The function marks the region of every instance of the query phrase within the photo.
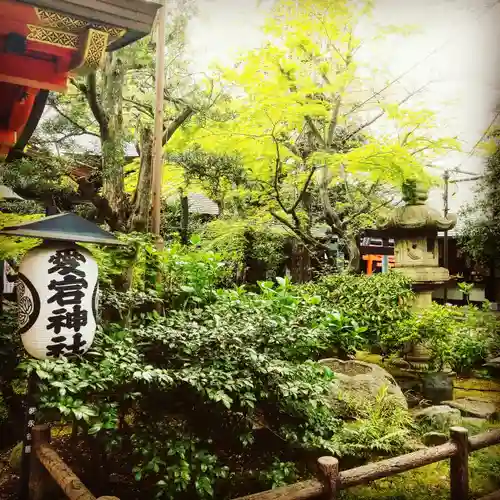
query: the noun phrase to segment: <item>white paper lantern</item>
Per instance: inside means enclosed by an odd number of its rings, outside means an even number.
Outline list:
[[[74,243],[50,242],[30,250],[25,256],[19,268],[17,289],[19,314],[19,330],[25,350],[34,358],[42,359],[83,354],[90,348],[94,338],[96,327],[96,316],[98,292],[98,267],[90,252]]]

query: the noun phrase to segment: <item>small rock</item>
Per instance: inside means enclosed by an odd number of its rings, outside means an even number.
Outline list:
[[[443,430],[455,425],[461,424],[461,415],[459,410],[446,405],[438,405],[422,409],[412,410],[411,413],[416,423],[426,424],[430,427],[437,430]]]
[[[494,368],[500,369],[500,357],[495,357],[497,358],[489,359],[485,365],[486,366],[490,366]]]
[[[500,357],[496,357],[498,358],[489,359],[483,366],[492,374],[498,374],[500,371]]]
[[[443,433],[432,431],[434,432],[429,432],[424,435],[422,439],[423,443],[427,446],[437,446],[446,443],[449,439],[447,435]]]
[[[120,475],[115,473],[111,473],[109,476],[109,483],[112,484],[117,484],[124,480],[123,479]]]
[[[470,397],[466,397],[450,401],[446,401],[443,403],[450,406],[450,407],[458,409],[464,416],[481,418],[486,419],[491,419],[496,413],[496,408],[495,404],[482,399]]]
[[[449,374],[442,372],[438,372],[436,373],[428,373],[423,376],[423,397],[428,400],[433,404],[438,405],[445,400],[453,399],[453,382]]]
[[[23,447],[23,443],[19,442],[12,450],[10,454],[9,460],[9,464],[12,470],[15,472],[19,473],[21,470],[22,453]]]
[[[407,401],[408,403],[408,407],[411,408],[419,407],[419,409],[422,408],[421,404],[425,404],[425,400],[424,400],[416,393],[410,390],[404,393]]]
[[[468,425],[473,427],[482,428],[487,422],[487,420],[482,418],[472,417],[463,417],[462,420],[462,424],[464,425]]]
[[[393,360],[389,363],[393,366],[404,369],[408,369],[412,367],[411,366],[409,362],[401,358],[397,358]]]

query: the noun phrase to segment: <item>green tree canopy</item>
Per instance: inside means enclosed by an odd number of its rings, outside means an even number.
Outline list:
[[[459,242],[467,254],[477,263],[492,266],[500,255],[500,146],[498,139],[500,131],[496,129],[489,133],[485,142],[481,145],[488,155],[485,165],[485,171],[476,188],[476,195],[474,201],[461,212],[461,225],[459,235]]]
[[[370,40],[360,37],[358,24],[371,13],[372,2],[359,2],[316,0],[293,1],[283,0],[276,4],[273,15],[265,26],[266,39],[260,48],[246,52],[233,67],[218,69],[233,99],[220,102],[218,119],[191,127],[189,135],[181,137],[169,146],[181,148],[194,143],[209,151],[238,155],[258,189],[260,200],[274,217],[292,230],[312,249],[321,248],[321,244],[312,237],[311,226],[323,219],[345,243],[352,261],[356,260],[354,219],[390,202],[389,197],[372,204],[370,197],[379,185],[398,187],[410,175],[431,181],[424,168],[436,157],[459,146],[455,139],[438,135],[436,118],[432,110],[411,108],[408,103],[420,89],[395,102],[388,97],[390,83],[375,91],[371,87],[373,81],[369,68],[358,56],[359,49]],[[357,191],[352,200],[363,195],[358,189],[360,185],[368,186],[366,201],[348,214],[340,210],[333,195],[339,184],[346,186],[344,195]],[[313,194],[322,207],[319,213],[311,213],[305,199]],[[406,34],[408,29],[385,27],[370,38],[390,33]]]

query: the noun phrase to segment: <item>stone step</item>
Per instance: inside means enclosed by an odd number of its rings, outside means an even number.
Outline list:
[[[480,418],[485,419],[492,419],[498,412],[496,405],[489,401],[483,399],[468,397],[461,398],[450,401],[443,401],[443,404],[459,410],[463,416]]]

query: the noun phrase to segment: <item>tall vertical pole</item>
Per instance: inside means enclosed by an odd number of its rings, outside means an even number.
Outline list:
[[[389,255],[385,255],[385,253],[382,257],[382,273],[388,273],[389,271]]]
[[[38,378],[36,372],[32,371],[28,377],[27,391],[25,401],[25,418],[23,430],[24,431],[22,445],[20,485],[18,500],[29,500],[30,495],[29,486],[31,462],[32,444],[32,430],[36,422],[37,406],[37,400]],[[45,207],[45,216],[48,217],[59,213],[57,207],[52,204]]]
[[[444,180],[444,192],[443,196],[444,206],[444,216],[447,217],[449,210],[449,182],[450,174],[448,169],[446,169],[443,176]],[[444,231],[443,250],[443,264],[444,268],[448,269],[448,260],[449,255],[448,242],[448,231]],[[448,294],[447,291],[447,283],[444,287],[443,294],[444,301],[446,304]]]
[[[163,156],[163,126],[164,118],[163,110],[165,79],[165,42],[166,20],[165,4],[166,0],[161,0],[161,6],[158,11],[157,25],[156,66],[156,87],[155,110],[153,162],[152,195],[152,233],[158,236],[160,235],[161,201],[161,197]]]
[[[35,424],[37,411],[36,394],[38,382],[38,378],[35,372],[31,372],[28,379],[27,391],[25,405],[25,418],[23,430],[24,431],[22,443],[21,465],[20,486],[18,500],[29,500],[29,487],[30,471],[32,447],[32,430]]]

